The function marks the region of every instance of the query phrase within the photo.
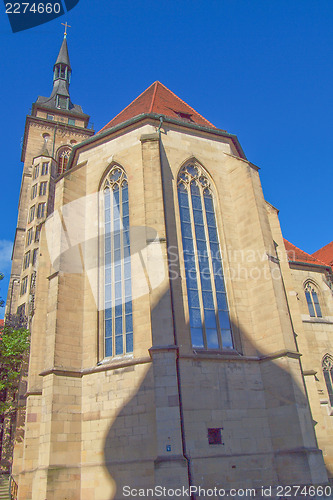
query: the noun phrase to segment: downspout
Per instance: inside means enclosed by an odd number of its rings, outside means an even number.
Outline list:
[[[167,212],[165,205],[165,182],[162,164],[162,159],[161,148],[162,144],[161,137],[161,128],[163,124],[163,117],[159,116],[160,123],[157,131],[159,135],[159,150],[161,170],[161,175],[164,210],[164,218],[166,235],[168,263],[169,282],[170,296],[171,300],[172,318],[174,341],[176,348],[177,346],[176,367],[177,380],[180,414],[181,436],[182,441],[183,455],[187,464],[189,487],[193,486],[191,466],[190,458],[187,454],[184,423],[184,416],[181,391],[181,380],[179,362],[179,354],[177,336],[174,319],[175,317],[173,289],[169,269],[170,258],[168,244],[168,235]],[[190,499],[195,500],[195,496],[192,492]]]

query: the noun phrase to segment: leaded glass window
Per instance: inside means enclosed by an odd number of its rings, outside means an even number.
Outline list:
[[[307,282],[304,287],[306,299],[310,317],[322,317],[321,309],[320,306],[317,293],[314,287],[311,282]]]
[[[104,285],[105,317],[104,321],[105,333],[105,356],[109,357],[133,352],[133,330],[132,307],[131,267],[130,246],[129,217],[128,185],[126,173],[120,166],[115,165],[110,171],[103,185],[104,203],[104,222],[105,226],[104,249],[104,259],[105,263],[104,274]]]
[[[64,173],[66,169],[71,152],[71,148],[66,146],[67,147],[61,148],[58,152],[58,175],[60,175]]]
[[[331,356],[327,354],[326,354],[323,359],[322,364],[323,372],[326,385],[329,397],[330,404],[333,408],[333,360]]]
[[[213,195],[207,174],[199,164],[192,162],[182,168],[178,177],[178,194],[187,289],[191,338],[193,348],[214,349],[234,349],[225,285],[219,239],[217,229]]]

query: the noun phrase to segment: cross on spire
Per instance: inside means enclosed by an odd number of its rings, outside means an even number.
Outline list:
[[[66,38],[67,34],[67,28],[70,27],[71,27],[71,26],[67,24],[67,20],[66,23],[60,23],[65,26],[65,30],[64,35]]]

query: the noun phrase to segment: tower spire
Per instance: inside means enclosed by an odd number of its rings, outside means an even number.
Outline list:
[[[65,22],[65,30],[60,49],[53,67],[53,87],[51,95],[48,97],[39,96],[35,104],[37,106],[45,107],[49,111],[55,112],[57,116],[63,116],[68,113],[71,115],[71,120],[73,123],[74,115],[81,115],[86,125],[86,121],[89,117],[83,113],[81,106],[74,104],[71,100],[69,90],[72,70],[68,51],[67,38],[67,30],[70,26]],[[56,112],[60,111],[60,115]]]
[[[62,43],[58,56],[54,65],[53,72],[54,73],[53,80],[53,91],[50,97],[55,99],[55,106],[60,109],[69,110],[70,108],[70,100],[69,89],[71,73],[71,67],[69,57],[66,35],[65,33]]]

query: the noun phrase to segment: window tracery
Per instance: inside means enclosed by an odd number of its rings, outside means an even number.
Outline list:
[[[108,357],[133,352],[133,330],[132,307],[131,266],[129,220],[128,184],[126,173],[122,167],[116,165],[111,168],[102,186],[104,198],[104,228],[105,232],[104,241],[104,295],[105,309],[104,328],[105,356]]]
[[[196,162],[190,161],[180,171],[178,177],[178,193],[184,258],[192,344],[193,348],[214,349],[233,349],[233,339],[229,316],[229,311],[224,279],[220,245],[217,229],[213,196],[209,179],[203,167]]]
[[[309,313],[310,317],[316,317],[321,318],[322,314],[320,306],[317,292],[315,287],[312,283],[308,281],[304,286],[305,295],[307,303]]]
[[[67,146],[66,147],[60,148],[58,152],[58,175],[60,175],[64,173],[66,169],[71,152],[71,148]]]

